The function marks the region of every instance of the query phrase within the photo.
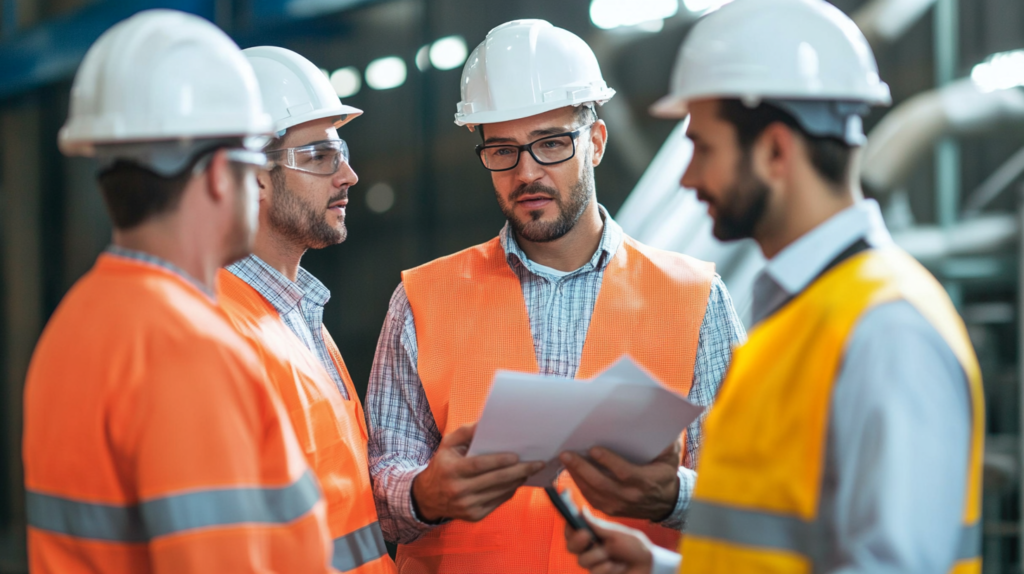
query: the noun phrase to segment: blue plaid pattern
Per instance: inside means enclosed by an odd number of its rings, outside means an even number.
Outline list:
[[[284,322],[290,329],[318,359],[330,375],[343,397],[349,399],[347,388],[328,350],[322,334],[324,307],[330,298],[330,291],[308,271],[300,267],[294,283],[254,254],[228,266],[227,270],[250,285],[276,309]]]
[[[414,320],[403,285],[399,285],[392,298],[375,356],[365,404],[369,431],[369,464],[380,523],[387,539],[400,543],[410,543],[432,527],[416,518],[411,499],[412,480],[432,458],[441,439],[417,371],[418,352]],[[622,228],[601,208],[605,224],[600,246],[590,261],[580,269],[559,279],[541,272],[526,256],[516,242],[507,223],[499,235],[510,266],[520,280],[529,315],[535,350],[541,373],[574,378],[578,368],[588,327],[607,263],[623,243]],[[728,366],[733,346],[744,342],[746,334],[723,283],[715,277],[700,332],[690,400],[699,405],[710,406]],[[688,428],[683,464],[679,471],[680,491],[675,510],[662,525],[681,530],[693,488],[701,438],[702,417]]]

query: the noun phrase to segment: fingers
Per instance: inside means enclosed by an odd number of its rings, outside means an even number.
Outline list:
[[[593,545],[590,549],[579,554],[577,562],[580,566],[589,570],[604,566],[609,563],[610,559],[607,553],[601,545]]]
[[[467,425],[463,425],[447,435],[443,437],[439,447],[453,447],[461,445],[468,445],[472,440],[475,433],[476,423]]]
[[[599,492],[613,492],[618,486],[606,475],[599,470],[593,465],[577,454],[566,452],[561,455],[560,459],[578,486],[582,489]]]
[[[485,473],[473,475],[466,479],[465,486],[466,490],[480,492],[512,485],[520,485],[530,476],[543,468],[544,463],[538,462],[527,462],[499,468]]]
[[[636,476],[640,467],[633,464],[611,451],[600,447],[596,447],[590,450],[591,457],[593,458],[610,472],[614,478],[620,482],[624,482]]]
[[[682,460],[681,456],[682,450],[682,437],[679,437],[655,458],[655,462],[660,462],[673,465],[678,467]]]
[[[575,530],[567,524],[565,530],[567,549],[573,554],[579,555],[589,550],[594,545],[594,541],[590,533],[585,530]]]
[[[518,466],[519,460],[518,455],[511,453],[499,453],[495,454],[481,455],[469,457],[465,457],[457,463],[457,472],[460,476],[467,477],[473,477],[491,473],[500,469],[516,468],[522,466],[534,463],[524,463]]]

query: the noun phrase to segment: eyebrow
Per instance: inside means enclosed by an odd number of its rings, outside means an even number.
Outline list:
[[[564,126],[553,126],[532,131],[528,135],[532,141],[547,136],[574,132],[572,128]],[[502,144],[511,144],[516,145],[519,143],[514,138],[504,137],[490,137],[484,140],[483,145]]]

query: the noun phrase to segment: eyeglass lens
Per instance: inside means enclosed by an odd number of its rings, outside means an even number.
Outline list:
[[[341,163],[348,160],[347,146],[340,143],[331,142],[331,145],[319,145],[296,149],[294,155],[293,168],[316,174],[331,174],[336,173]]]
[[[535,141],[528,145],[534,157],[541,164],[553,164],[568,160],[573,156],[574,150],[573,139],[571,135],[559,135]],[[479,151],[481,159],[485,167],[490,170],[501,170],[510,169],[518,164],[520,149],[516,146],[486,146]]]

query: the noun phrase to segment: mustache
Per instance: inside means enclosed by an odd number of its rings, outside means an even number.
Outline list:
[[[348,194],[349,190],[347,186],[342,189],[339,193],[331,197],[328,201],[328,206],[336,202],[348,199]]]
[[[509,197],[509,201],[513,202],[526,195],[543,194],[548,195],[557,200],[560,196],[559,192],[556,189],[538,184],[526,184],[515,190]]]

